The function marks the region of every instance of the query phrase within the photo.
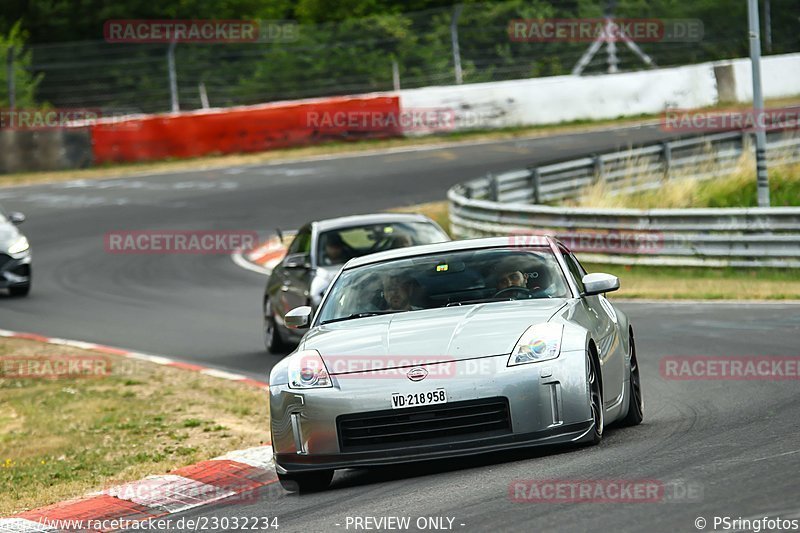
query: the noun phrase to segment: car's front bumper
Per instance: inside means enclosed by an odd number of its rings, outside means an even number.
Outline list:
[[[555,360],[512,367],[506,367],[507,355],[447,363],[423,365],[430,373],[424,380],[412,382],[401,372],[391,376],[375,373],[334,377],[334,388],[301,390],[289,389],[287,385],[276,384],[270,385],[270,403],[272,442],[277,470],[281,473],[380,465],[470,455],[523,447],[579,442],[591,438],[593,425],[589,404],[585,351],[564,352]],[[337,418],[347,415],[378,412],[403,412],[408,410],[391,410],[391,393],[409,394],[440,389],[447,391],[448,405],[490,398],[507,399],[510,428],[503,434],[461,435],[451,440],[440,437],[377,448],[343,449]],[[449,365],[447,371],[441,371],[440,365]]]
[[[31,252],[26,252],[23,254],[17,254],[16,256],[0,253],[0,288],[21,287],[31,284]]]

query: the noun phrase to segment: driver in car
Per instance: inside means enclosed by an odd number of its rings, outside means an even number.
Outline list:
[[[523,272],[525,268],[524,262],[521,258],[507,257],[500,260],[494,267],[492,271],[495,288],[499,291],[513,287],[527,288],[528,274]]]
[[[331,233],[327,235],[324,247],[324,252],[323,263],[327,265],[337,265],[345,263],[352,258],[352,255],[347,248],[346,245],[341,237],[338,233]]]
[[[501,260],[494,269],[494,275],[495,287],[498,293],[504,291],[511,292],[509,289],[516,287],[527,293],[540,292],[547,296],[550,288],[546,268],[543,266],[530,268],[534,265],[526,265],[524,261],[520,258],[514,258],[512,257]]]
[[[411,304],[411,297],[414,286],[414,282],[412,278],[407,275],[399,273],[385,275],[382,280],[383,286],[383,296],[388,305],[390,310],[405,311],[418,310],[423,308]]]
[[[513,286],[527,288],[528,275],[523,273],[518,270],[508,270],[510,271],[499,272],[496,277],[496,289],[499,291]]]

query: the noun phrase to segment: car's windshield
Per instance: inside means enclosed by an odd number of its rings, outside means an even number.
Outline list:
[[[318,255],[320,259],[319,263],[324,266],[335,265],[341,265],[353,258],[380,251],[422,244],[428,244],[446,241],[446,237],[438,228],[431,224],[423,222],[393,222],[356,226],[327,231],[320,234]]]
[[[450,252],[402,259],[364,266],[343,272],[332,288],[320,312],[320,323],[394,312],[411,311],[439,307],[518,299],[569,297],[569,292],[564,275],[551,250],[545,246],[525,249],[498,248]]]

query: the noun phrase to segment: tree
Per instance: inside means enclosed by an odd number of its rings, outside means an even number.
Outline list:
[[[3,67],[0,71],[0,107],[6,108],[10,107],[10,97],[8,89],[8,71],[6,62],[10,51],[14,58],[13,65],[13,74],[15,94],[15,104],[17,108],[35,107],[35,94],[37,86],[42,80],[42,74],[35,74],[30,70],[31,60],[31,51],[24,49],[28,36],[22,28],[20,20],[12,26],[7,34],[0,34],[0,58],[2,58]]]

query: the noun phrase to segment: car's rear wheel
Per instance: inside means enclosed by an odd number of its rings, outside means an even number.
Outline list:
[[[27,285],[11,287],[9,289],[9,294],[14,297],[20,297],[27,296],[30,291],[32,285],[28,284]]]
[[[633,334],[630,335],[630,352],[631,356],[629,380],[629,407],[626,416],[621,420],[620,424],[624,426],[632,426],[640,424],[643,419],[643,400],[638,362]]]
[[[282,338],[274,317],[269,300],[265,300],[263,312],[264,316],[263,324],[264,332],[264,341],[266,350],[271,353],[278,353],[286,349],[286,343]]]
[[[600,443],[603,437],[604,425],[604,413],[601,382],[601,376],[598,370],[598,364],[596,358],[592,353],[588,358],[588,379],[590,394],[590,402],[591,412],[594,424],[592,437],[590,444],[596,445]]]
[[[278,478],[283,488],[288,491],[293,492],[305,493],[321,491],[327,489],[332,479],[334,472],[333,470],[318,471],[296,474],[278,474]]]

